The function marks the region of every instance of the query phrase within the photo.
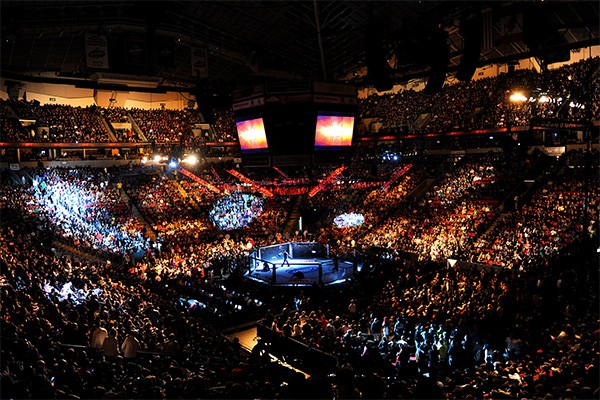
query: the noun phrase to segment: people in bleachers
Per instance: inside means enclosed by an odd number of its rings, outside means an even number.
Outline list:
[[[146,250],[148,245],[139,225],[132,216],[130,210],[111,180],[110,172],[100,172],[89,169],[73,170],[57,168],[52,170],[38,169],[32,171],[32,181],[20,190],[18,196],[20,202],[17,207],[23,212],[35,217],[39,224],[52,226],[58,236],[76,245],[90,249],[122,255]]]
[[[539,74],[531,70],[519,70],[509,74],[447,85],[439,93],[429,94],[408,90],[382,95],[374,94],[359,101],[359,115],[363,118],[375,118],[381,122],[383,131],[418,134],[427,133],[443,134],[455,131],[467,131],[475,129],[496,128],[505,128],[511,126],[529,126],[532,117],[555,118],[572,121],[595,121],[600,117],[595,99],[597,95],[594,84],[598,78],[595,73],[598,63],[598,57],[587,59]],[[519,102],[511,101],[510,96],[516,91],[520,91],[527,97],[527,101]]]
[[[321,196],[323,207],[338,212],[345,203],[356,209],[377,207],[379,217],[366,231],[356,230],[336,244],[336,253],[343,257],[344,245],[389,252],[382,265],[375,265],[372,277],[352,283],[353,289],[333,296],[305,294],[297,302],[285,295],[251,294],[233,280],[218,280],[242,268],[250,249],[275,242],[277,235],[263,235],[252,229],[224,232],[212,229],[195,236],[194,227],[185,225],[164,237],[161,247],[149,247],[143,257],[122,266],[70,258],[27,244],[43,242],[44,234],[64,236],[69,217],[103,219],[100,209],[118,217],[114,207],[119,201],[112,186],[113,171],[82,169],[37,170],[31,175],[39,184],[2,185],[2,213],[11,217],[3,222],[0,258],[2,265],[2,337],[13,340],[2,346],[3,388],[8,397],[93,397],[105,392],[116,398],[142,396],[164,391],[177,398],[199,388],[192,383],[202,380],[205,397],[236,396],[234,387],[223,386],[217,371],[243,370],[238,379],[250,394],[271,393],[264,359],[247,356],[217,332],[212,324],[242,314],[264,315],[264,305],[277,312],[297,308],[297,312],[277,318],[276,332],[337,356],[344,371],[355,371],[354,388],[369,397],[416,397],[433,378],[443,383],[431,397],[462,398],[489,395],[515,397],[576,395],[593,397],[597,387],[597,312],[590,305],[597,296],[590,283],[597,282],[592,257],[579,259],[589,252],[576,250],[581,240],[597,235],[598,195],[595,186],[568,174],[586,174],[598,166],[582,153],[564,154],[565,175],[535,189],[531,196],[521,196],[513,229],[500,222],[486,234],[477,225],[489,226],[486,210],[507,199],[518,183],[514,173],[531,164],[521,157],[490,154],[466,157],[455,164],[437,166],[446,172],[426,190],[422,201],[410,207],[407,194],[431,175],[418,162],[390,188],[395,194],[346,188],[344,196],[328,187]],[[198,210],[186,201],[169,174],[127,179],[122,186],[154,226],[204,214],[217,196],[181,178],[183,190],[195,192]],[[528,225],[562,241],[548,253],[534,246],[528,256],[538,260],[524,268],[496,268],[448,267],[444,260],[448,255],[468,257],[480,238],[501,236],[497,232],[529,232]],[[35,202],[35,192],[80,193],[78,202]],[[276,197],[263,203],[264,211],[289,208],[293,204],[286,195],[279,202]],[[41,225],[37,223],[39,213],[43,210],[72,210]],[[373,180],[370,169],[356,166],[347,178]],[[585,192],[589,213],[585,226],[575,217],[583,203],[580,196]],[[228,176],[216,170],[199,174],[214,182],[230,183]],[[409,261],[396,255],[396,250],[417,251],[422,259]],[[149,377],[171,377],[179,373],[181,385],[164,384]],[[110,376],[141,380],[146,384],[129,386]],[[73,243],[93,242],[94,237],[71,235]],[[543,245],[547,237],[531,235],[528,240]],[[107,333],[102,345],[88,341],[103,336],[101,326]],[[402,231],[390,221],[410,221]],[[57,344],[93,346],[86,350]],[[28,385],[34,375],[44,384]],[[512,238],[502,235],[501,244],[508,245]],[[430,247],[414,247],[417,238]],[[315,231],[316,239],[331,232]],[[125,228],[127,219],[114,219]],[[324,385],[334,392],[334,381]],[[576,246],[572,253],[560,251]],[[326,169],[312,175],[327,175]],[[328,193],[338,194],[337,202]]]
[[[196,110],[187,108],[182,110],[159,109],[147,110],[133,108],[128,111],[149,142],[160,143],[183,144],[189,144],[193,139],[193,133],[192,129],[194,124],[202,122]]]
[[[215,120],[212,126],[214,132],[216,136],[215,138],[217,142],[237,142],[237,130],[233,112],[231,108],[226,109],[214,109]]]
[[[531,264],[555,256],[561,250],[571,245],[575,241],[593,231],[598,220],[598,201],[600,197],[597,185],[589,185],[588,178],[578,170],[568,169],[563,176],[551,178],[543,187],[533,194],[529,202],[499,219],[493,229],[481,237],[471,250],[471,260],[483,263],[518,269],[528,268]],[[569,153],[565,156],[576,158],[575,154]],[[599,164],[596,157],[595,165]]]
[[[6,106],[11,107],[12,111],[21,119],[35,120],[35,126],[33,134],[26,139],[26,141],[35,142],[68,143],[95,143],[108,142],[109,138],[100,121],[100,115],[97,106],[81,107],[74,107],[65,105],[47,104],[41,105],[36,101],[28,102],[21,100],[8,102]]]
[[[401,154],[398,148],[374,145],[362,147],[343,174],[311,198],[306,194],[338,166],[291,169],[258,168],[242,173],[276,194],[271,198],[239,183],[229,172],[233,163],[198,167],[195,173],[222,191],[221,195],[178,172],[153,167],[73,168],[38,168],[3,172],[0,187],[0,371],[0,387],[5,398],[567,398],[599,398],[598,283],[597,246],[600,200],[597,150],[571,150],[556,158],[538,152],[495,152],[440,156]],[[548,90],[564,96],[566,90],[585,103],[596,95],[587,86],[594,66],[588,61],[539,75],[529,72],[459,84],[435,95],[408,93],[366,99],[361,109],[362,115],[384,117],[392,109],[396,126],[421,115],[420,106],[435,112],[417,129],[443,131],[523,123],[536,111],[550,118],[558,112],[570,113],[570,118],[592,118],[598,107],[558,110],[549,106],[500,104],[515,83],[549,83]],[[340,262],[359,250],[365,257],[363,268],[343,286],[278,288],[256,285],[244,279],[252,249],[285,241],[327,242]],[[47,140],[71,140],[82,136],[66,127],[83,126],[60,122],[66,116],[93,115],[97,111],[2,102],[2,117],[11,138],[29,140],[14,119],[27,115],[61,124],[61,131],[47,132]],[[262,212],[245,226],[223,232],[210,220],[210,211],[225,194],[248,202],[248,192],[261,201]],[[132,111],[133,119],[156,119],[144,126],[156,141],[184,142],[191,137],[192,113],[144,112]],[[258,338],[253,352],[242,351],[239,342],[224,337],[219,329],[262,319],[276,339]],[[299,360],[296,350],[299,346],[336,356],[337,366],[310,365],[310,358]],[[293,208],[315,212],[304,228],[284,238]],[[335,227],[333,218],[349,212],[361,213],[366,221],[358,227]],[[270,360],[277,343],[285,361],[301,368],[313,367],[310,378]],[[244,219],[237,205],[224,205],[233,219]],[[465,114],[471,103],[481,105],[479,112]],[[532,186],[524,185],[523,176],[536,175]],[[415,107],[403,103],[413,95]],[[226,141],[229,133],[226,128],[219,134]]]
[[[479,79],[447,85],[438,93],[430,94],[412,89],[381,95],[375,94],[359,100],[358,111],[360,118],[375,118],[382,125],[381,132],[393,132],[407,134],[445,133],[477,129],[528,126],[533,118],[556,118],[569,121],[597,121],[600,117],[596,91],[598,57],[576,62],[559,68],[538,73],[531,70],[520,70],[490,78]],[[207,131],[196,135],[193,131],[194,125],[203,121],[198,110],[188,108],[181,110],[157,109],[152,110],[130,109],[119,107],[77,107],[49,104],[42,105],[37,101],[2,101],[1,114],[4,137],[12,141],[27,142],[109,142],[109,136],[100,122],[103,117],[108,123],[129,122],[136,124],[149,142],[168,144],[198,145],[203,141],[222,143],[238,141],[233,110],[229,107],[222,107],[211,110],[214,115],[214,122],[211,127],[212,137]],[[138,142],[142,140],[133,129],[117,131],[117,142]],[[522,92],[527,100],[519,102],[511,101],[510,96],[516,91]],[[34,128],[24,128],[18,119],[36,120]]]

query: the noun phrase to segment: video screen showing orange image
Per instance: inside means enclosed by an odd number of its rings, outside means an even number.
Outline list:
[[[264,151],[268,150],[268,146],[263,118],[262,117],[244,120],[237,120],[236,124],[241,150],[241,151],[245,152]]]
[[[354,115],[339,115],[319,113],[317,117],[315,140],[315,148],[319,149],[337,147],[348,147],[352,145],[354,119]]]

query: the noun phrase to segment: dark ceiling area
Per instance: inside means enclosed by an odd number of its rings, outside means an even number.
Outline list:
[[[211,90],[225,90],[271,80],[311,80],[352,83],[360,87],[374,86],[381,90],[416,78],[453,75],[460,80],[469,80],[477,66],[510,63],[525,57],[536,57],[542,65],[567,59],[570,51],[599,44],[599,1],[476,2],[472,1],[96,1],[17,1],[3,0],[1,4],[1,67],[3,76],[53,81],[70,80],[97,83],[98,77],[155,82],[157,87],[190,88],[201,83]],[[86,51],[87,35],[100,35],[106,37],[107,65],[100,68],[90,66]]]

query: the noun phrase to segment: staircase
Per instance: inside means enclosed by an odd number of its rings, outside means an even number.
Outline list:
[[[110,141],[113,142],[117,142],[117,138],[116,138],[114,129],[112,126],[104,116],[100,116],[100,120],[102,125],[108,136]]]
[[[156,242],[156,234],[152,228],[148,223],[135,205],[125,191],[126,190],[121,190],[121,198],[125,204],[128,204],[130,208],[133,217],[141,223],[145,227],[146,235],[154,242]]]
[[[510,213],[504,213],[504,212],[499,214],[481,235],[478,235],[478,237],[482,238],[487,236],[496,226],[498,222],[508,217]]]
[[[174,179],[171,180],[171,181],[183,198],[185,198],[194,209],[199,210],[199,207],[197,203],[187,192],[179,182],[178,180]]]
[[[413,126],[416,129],[420,129],[428,123],[432,118],[432,117],[430,113],[426,113],[422,114],[414,121]]]
[[[297,196],[296,200],[288,216],[288,219],[284,228],[283,233],[284,237],[289,237],[296,231],[298,226],[298,222],[300,218],[300,208],[305,200],[305,195],[301,195]]]
[[[9,174],[9,178],[12,183],[17,185],[21,185],[24,183],[23,178],[25,176],[26,172],[16,171],[9,169],[8,168]]]
[[[405,197],[414,203],[418,202],[431,187],[435,184],[436,180],[437,179],[427,178],[418,185],[410,192]]]
[[[129,111],[127,113],[128,118],[131,123],[132,127],[132,131],[144,142],[148,142],[148,140],[133,117]]]

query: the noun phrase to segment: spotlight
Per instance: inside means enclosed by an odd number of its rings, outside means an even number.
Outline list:
[[[527,98],[520,92],[514,92],[510,97],[510,101],[515,102],[523,102],[527,100]]]
[[[174,168],[173,169],[177,167],[177,161],[173,160],[171,160],[168,164],[170,168]]]
[[[192,154],[187,156],[183,159],[184,164],[185,163],[191,165],[196,165],[198,162],[198,157],[195,155]]]
[[[156,155],[153,157],[153,161],[156,163],[159,163],[161,161],[161,157],[160,155]]]

